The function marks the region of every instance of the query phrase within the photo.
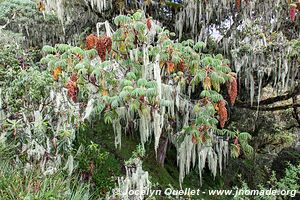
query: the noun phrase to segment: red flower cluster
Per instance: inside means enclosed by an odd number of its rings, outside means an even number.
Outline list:
[[[96,49],[98,53],[98,54],[102,61],[104,61],[106,58],[106,54],[107,52],[110,53],[112,48],[112,41],[110,37],[104,36],[99,38],[98,39],[96,45]]]
[[[218,109],[216,110],[218,110],[219,120],[221,128],[224,128],[224,126],[226,122],[228,119],[227,109],[226,108],[226,104],[224,100],[220,100],[217,105]]]
[[[178,70],[184,72],[185,70],[185,64],[184,60],[181,60],[178,65]]]
[[[87,49],[91,49],[96,47],[97,52],[103,62],[106,58],[106,54],[107,52],[110,53],[112,48],[112,41],[110,37],[104,36],[103,36],[99,38],[95,35],[94,34],[90,34],[90,35],[86,37],[86,47]]]
[[[75,74],[74,74],[69,78],[71,79],[67,82],[66,87],[68,90],[68,96],[73,100],[71,101],[75,102],[77,101],[77,97],[79,90],[79,89],[76,84],[77,79],[77,75]]]
[[[148,30],[151,30],[152,24],[151,19],[147,18],[146,23]]]
[[[192,134],[192,143],[195,144],[197,143],[197,140],[195,134]]]
[[[237,10],[240,10],[241,4],[241,0],[236,0],[236,6]]]
[[[289,11],[290,13],[290,17],[291,21],[295,21],[296,15],[296,11],[297,5],[295,4],[291,4],[290,7]]]
[[[237,97],[237,81],[235,75],[232,75],[231,77],[232,79],[226,83],[227,88],[227,92],[229,96],[231,104],[232,105],[234,105],[235,101]]]

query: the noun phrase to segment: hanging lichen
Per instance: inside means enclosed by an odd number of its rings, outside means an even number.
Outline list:
[[[118,180],[118,186],[113,190],[113,194],[109,197],[112,198],[117,198],[127,200],[135,199],[139,200],[143,200],[145,197],[145,191],[147,191],[151,189],[151,181],[150,183],[148,172],[143,170],[142,167],[142,162],[139,158],[135,158],[130,164],[125,166],[126,170],[126,177],[119,177]],[[134,195],[133,192],[128,192],[130,191],[134,191]]]
[[[179,181],[182,185],[183,180],[186,175],[190,173],[191,168],[194,166],[196,161],[198,160],[198,167],[200,179],[200,183],[202,186],[202,173],[206,165],[206,161],[208,163],[208,167],[212,173],[215,178],[217,171],[217,166],[219,166],[220,175],[222,173],[223,165],[225,165],[227,161],[229,151],[228,146],[228,142],[221,139],[217,140],[216,141],[215,149],[212,148],[213,143],[197,144],[192,143],[192,135],[187,135],[179,146],[177,150],[178,154],[177,159],[179,167]]]

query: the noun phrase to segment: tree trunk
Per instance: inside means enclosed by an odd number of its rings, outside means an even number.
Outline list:
[[[157,150],[157,158],[156,158],[158,163],[163,167],[164,167],[164,163],[166,156],[167,149],[169,141],[170,140],[166,137],[162,136],[160,139],[159,146]]]
[[[293,101],[293,104],[294,116],[297,121],[299,125],[300,128],[300,112],[298,111],[297,100],[297,96],[296,95],[292,97]]]

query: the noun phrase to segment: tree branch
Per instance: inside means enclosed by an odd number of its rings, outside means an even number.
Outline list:
[[[259,105],[267,105],[275,103],[280,101],[284,101],[289,99],[300,94],[300,83],[299,85],[295,87],[296,88],[285,95],[278,96],[269,98],[264,100],[261,100],[259,103]],[[238,102],[237,101],[236,106],[243,107],[252,107],[250,102]],[[255,106],[258,106],[258,102],[257,105]]]
[[[294,109],[296,108],[300,108],[300,104],[291,104],[282,106],[270,107],[259,107],[259,108],[256,106],[254,106],[250,107],[252,106],[238,105],[234,107],[237,107],[244,108],[252,110],[256,110],[258,109],[260,111],[276,111],[289,109],[294,108]]]

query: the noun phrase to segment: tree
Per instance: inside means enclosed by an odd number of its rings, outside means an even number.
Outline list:
[[[235,75],[227,65],[228,61],[220,55],[213,56],[201,52],[205,44],[201,42],[195,43],[191,40],[184,41],[180,43],[171,40],[172,33],[156,24],[150,19],[145,17],[141,11],[130,15],[120,15],[113,20],[118,29],[110,36],[110,28],[106,23],[107,35],[101,36],[89,35],[86,40],[89,51],[67,45],[58,45],[54,47],[46,46],[42,49],[48,54],[41,62],[47,65],[55,80],[66,82],[60,85],[66,85],[70,99],[75,103],[86,105],[83,119],[87,119],[92,114],[98,116],[103,114],[105,123],[112,123],[116,137],[115,146],[121,148],[121,132],[139,132],[142,147],[154,134],[155,142],[155,149],[159,162],[163,165],[168,142],[160,141],[161,136],[168,138],[178,149],[178,153],[180,172],[180,182],[182,182],[185,174],[189,172],[192,161],[196,160],[196,151],[199,156],[199,164],[200,178],[207,157],[212,174],[216,175],[218,164],[221,173],[222,166],[228,157],[229,146],[234,157],[239,157],[241,147],[247,153],[251,152],[251,148],[246,141],[252,137],[246,133],[232,132],[223,128],[227,119],[226,102],[219,93],[221,85],[227,83],[232,104],[234,104],[236,93],[236,82]],[[95,58],[98,52],[100,59]],[[196,90],[200,85],[202,90]]]

